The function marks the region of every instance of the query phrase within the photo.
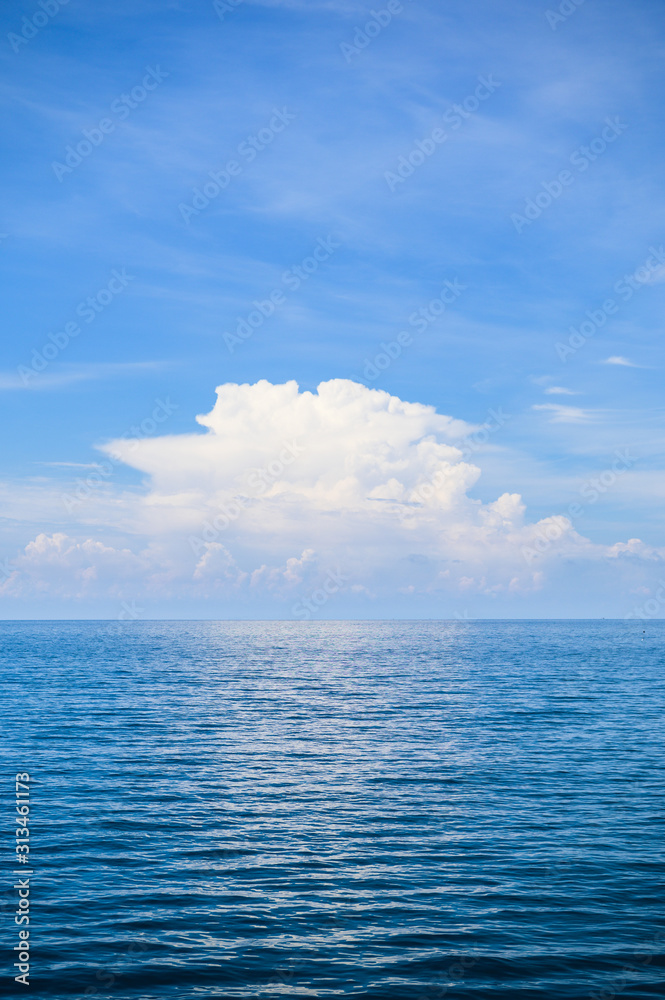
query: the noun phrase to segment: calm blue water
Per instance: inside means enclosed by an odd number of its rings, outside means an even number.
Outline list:
[[[658,622],[170,623],[1,623],[5,857],[12,863],[14,774],[26,770],[33,776],[31,856],[35,873],[31,903],[32,986],[15,985],[7,971],[3,983],[10,994],[65,998],[283,998],[353,996],[393,999],[665,997],[665,748],[665,626]],[[14,946],[12,874],[5,876],[3,923]]]

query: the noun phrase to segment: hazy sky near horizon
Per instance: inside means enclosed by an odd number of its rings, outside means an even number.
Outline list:
[[[13,4],[1,13],[3,211],[0,220],[4,330],[0,393],[4,428],[0,515],[0,617],[291,617],[608,616],[665,612],[663,309],[665,301],[665,195],[662,172],[665,8],[654,0],[565,0],[561,3],[407,0],[256,0],[193,2],[38,0]]]

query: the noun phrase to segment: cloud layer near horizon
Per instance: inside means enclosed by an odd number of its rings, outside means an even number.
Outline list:
[[[345,596],[381,611],[383,601],[402,601],[408,618],[421,596],[459,603],[476,596],[512,600],[591,576],[610,577],[628,593],[650,594],[642,578],[661,566],[664,555],[634,539],[611,546],[596,545],[578,533],[568,517],[557,515],[529,524],[520,495],[506,492],[488,504],[470,496],[481,470],[468,460],[468,440],[477,428],[419,404],[341,378],[321,383],[316,392],[300,392],[296,382],[220,385],[212,412],[196,419],[206,432],[110,442],[101,449],[109,456],[147,474],[144,494],[117,493],[114,498],[116,525],[130,541],[121,548],[104,538],[40,533],[12,563],[0,591],[7,597],[34,594],[83,599],[89,596],[219,599],[218,612],[250,598],[271,602],[280,614],[301,616],[315,594],[314,607]]]

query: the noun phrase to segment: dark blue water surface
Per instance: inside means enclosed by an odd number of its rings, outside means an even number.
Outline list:
[[[26,770],[32,775],[32,985],[13,984],[10,957],[3,982],[9,994],[65,998],[263,998],[356,996],[380,998],[636,998],[665,996],[665,748],[665,628],[661,622],[415,622],[305,623],[117,622],[2,623],[3,697],[4,845],[9,863],[3,891],[3,921],[13,947],[14,774]]]

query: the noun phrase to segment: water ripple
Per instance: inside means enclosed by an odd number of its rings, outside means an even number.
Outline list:
[[[578,1000],[594,996],[638,999],[665,995],[663,890],[665,759],[663,744],[665,629],[661,623],[612,622],[214,623],[1,622],[3,672],[3,763],[8,789],[17,770],[32,774],[33,990],[43,997],[149,1000],[173,996],[199,998],[369,997],[384,1000],[454,998]],[[11,916],[15,903],[8,881],[2,909]]]

